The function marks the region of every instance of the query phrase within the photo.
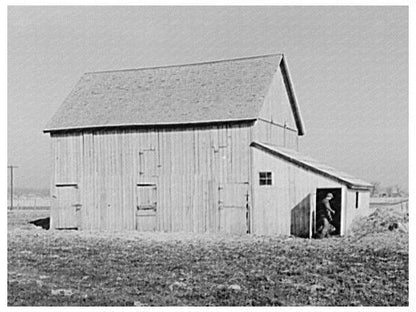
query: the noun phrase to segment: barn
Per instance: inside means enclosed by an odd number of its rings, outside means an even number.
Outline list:
[[[45,128],[44,132],[50,134],[53,171],[51,182],[51,228],[96,231],[138,231],[251,233],[273,235],[291,235],[311,237],[315,230],[315,213],[317,204],[328,191],[334,194],[333,206],[336,212],[337,232],[342,235],[347,234],[354,217],[368,213],[370,184],[324,165],[300,153],[298,137],[304,135],[304,127],[285,57],[281,54],[269,55],[182,65],[85,73]]]

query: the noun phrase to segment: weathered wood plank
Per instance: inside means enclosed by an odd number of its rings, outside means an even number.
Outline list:
[[[54,163],[51,191],[55,190],[55,184],[76,181],[80,185],[79,200],[82,205],[81,216],[81,228],[88,230],[113,230],[134,229],[136,214],[136,194],[135,185],[140,181],[157,183],[157,228],[162,231],[217,231],[220,224],[218,206],[218,185],[227,181],[237,181],[241,182],[249,180],[249,131],[247,127],[216,126],[212,128],[195,128],[188,130],[167,130],[169,129],[95,131],[77,134],[67,134],[54,137],[52,151]],[[55,208],[51,214],[53,219],[60,220],[59,211]]]

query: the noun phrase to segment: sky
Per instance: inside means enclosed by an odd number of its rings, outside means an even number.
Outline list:
[[[307,133],[300,139],[300,152],[369,182],[380,182],[383,186],[398,185],[408,190],[408,83],[408,7],[340,7],[108,7],[20,7],[8,8],[8,105],[7,146],[8,164],[20,166],[14,172],[15,187],[49,188],[51,172],[50,147],[49,137],[41,131],[84,72],[181,64],[284,52]]]

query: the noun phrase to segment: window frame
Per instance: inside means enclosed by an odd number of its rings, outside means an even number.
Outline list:
[[[258,179],[259,186],[272,186],[273,184],[273,172],[271,171],[259,171],[259,181]]]

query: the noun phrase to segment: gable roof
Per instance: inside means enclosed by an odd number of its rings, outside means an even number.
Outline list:
[[[45,132],[91,128],[181,124],[253,120],[257,119],[273,77],[279,67],[286,71],[287,88],[289,93],[294,93],[290,83],[285,62],[282,54],[235,59],[194,64],[125,70],[85,73],[47,125]],[[298,128],[299,135],[303,134],[302,123],[294,94],[290,94],[292,108]]]
[[[311,158],[296,151],[290,149],[279,147],[273,145],[257,142],[252,142],[251,145],[252,146],[278,157],[312,171],[319,174],[323,175],[340,183],[345,184],[348,188],[355,189],[370,190],[373,186],[369,183],[365,181],[359,179],[352,176],[347,173],[337,170],[331,167],[321,163]]]

